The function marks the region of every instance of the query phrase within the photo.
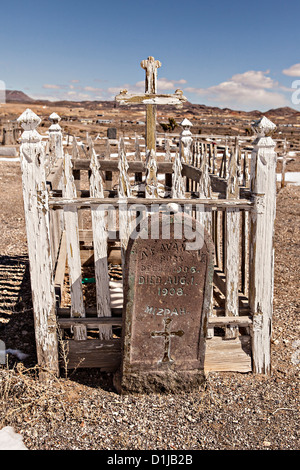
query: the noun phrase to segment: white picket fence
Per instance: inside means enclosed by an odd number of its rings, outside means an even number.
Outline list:
[[[270,373],[270,342],[272,315],[274,252],[273,239],[276,197],[276,163],[275,142],[267,136],[274,125],[264,117],[256,125],[257,135],[250,155],[249,142],[236,139],[223,146],[199,136],[192,136],[188,120],[184,121],[178,147],[171,155],[169,136],[164,137],[164,157],[158,163],[153,153],[145,162],[136,138],[134,158],[128,160],[123,139],[118,144],[118,159],[111,159],[109,145],[104,160],[97,157],[92,139],[88,139],[86,150],[87,158],[80,158],[75,139],[71,156],[63,146],[59,117],[53,113],[46,150],[37,129],[41,119],[30,110],[26,110],[18,120],[24,130],[21,139],[20,155],[23,181],[23,188],[38,362],[42,369],[58,375],[61,364],[59,350],[62,343],[67,349],[68,367],[98,367],[102,370],[115,370],[120,361],[120,340],[113,332],[123,324],[120,312],[116,313],[111,303],[112,295],[108,269],[108,250],[112,215],[118,214],[117,238],[120,242],[123,269],[127,243],[130,235],[130,208],[142,205],[144,212],[151,210],[151,205],[171,203],[183,207],[188,201],[192,212],[211,234],[215,247],[214,291],[208,316],[207,343],[207,370],[231,370]],[[96,295],[94,307],[85,306],[83,286],[82,240],[88,237],[93,250]],[[67,308],[61,303],[67,278],[69,282],[70,304]],[[84,214],[87,210],[91,221],[91,229],[84,227]],[[87,174],[88,188],[82,189],[82,173]],[[96,338],[89,339],[91,330],[98,332]],[[111,186],[114,178],[117,182],[115,189]]]

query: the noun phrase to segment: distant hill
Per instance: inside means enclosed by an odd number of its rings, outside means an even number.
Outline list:
[[[13,90],[6,90],[6,102],[9,103],[15,102],[24,103],[33,103],[35,100],[31,98],[27,95],[21,91]]]
[[[220,116],[229,114],[239,116],[243,115],[258,119],[264,115],[270,118],[273,117],[295,117],[296,115],[300,115],[300,111],[294,109],[289,107],[282,107],[268,110],[264,113],[258,110],[246,111],[238,110],[234,110],[227,108],[222,108],[211,106],[207,106],[203,104],[194,104],[189,102],[185,102],[182,109],[192,114],[197,115],[201,114],[216,115]],[[24,93],[24,92],[16,90],[6,90],[6,103],[36,103],[38,104],[43,103],[48,104],[50,103],[55,106],[61,106],[84,107],[91,110],[98,109],[99,104],[105,108],[110,109],[121,106],[114,101],[63,101],[51,102],[47,100],[35,100]],[[136,105],[131,106],[132,111],[140,109],[140,110],[144,110],[144,105]],[[166,112],[174,110],[174,106],[167,105],[163,107]]]

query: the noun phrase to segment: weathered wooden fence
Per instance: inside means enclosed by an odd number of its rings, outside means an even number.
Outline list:
[[[215,246],[215,262],[213,296],[208,314],[207,344],[205,362],[206,371],[234,371],[264,373],[270,373],[270,342],[272,315],[273,271],[273,239],[276,193],[276,163],[275,142],[268,136],[274,125],[264,117],[256,123],[257,138],[251,144],[235,139],[223,147],[200,136],[193,137],[189,131],[190,121],[184,120],[178,147],[172,148],[168,136],[164,138],[164,155],[156,160],[154,151],[145,157],[136,138],[134,157],[127,158],[124,140],[120,139],[117,159],[110,158],[109,146],[103,158],[96,155],[92,139],[87,140],[87,158],[80,158],[75,139],[71,156],[63,147],[58,115],[53,115],[49,141],[46,150],[36,129],[41,120],[32,112],[27,110],[18,118],[23,130],[20,152],[23,180],[23,187],[38,361],[41,367],[58,375],[59,368],[96,367],[104,371],[115,371],[119,365],[121,356],[120,330],[122,322],[122,305],[114,306],[109,271],[109,254],[112,247],[120,252],[120,269],[124,269],[124,255],[130,233],[130,222],[133,214],[151,211],[151,206],[172,203],[189,210],[206,228],[211,235]],[[94,284],[85,284],[86,268],[92,272]]]

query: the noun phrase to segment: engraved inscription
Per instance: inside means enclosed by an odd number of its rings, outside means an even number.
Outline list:
[[[149,306],[147,305],[144,312],[151,315],[156,316],[164,316],[171,315],[169,316],[176,315],[176,316],[183,315],[190,315],[190,312],[183,307],[174,307],[170,308],[166,307],[163,308],[155,306]]]

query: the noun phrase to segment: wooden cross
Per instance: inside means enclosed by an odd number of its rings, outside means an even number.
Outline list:
[[[155,60],[153,56],[149,56],[148,59],[142,61],[141,66],[145,71],[146,75],[145,80],[145,94],[129,94],[127,90],[123,90],[115,97],[116,101],[120,103],[120,105],[131,105],[142,104],[146,105],[146,153],[148,157],[152,150],[155,154],[156,142],[156,105],[175,105],[178,107],[182,107],[183,102],[187,101],[187,98],[183,96],[183,92],[180,90],[176,90],[174,94],[157,94],[157,69],[161,67],[161,61]]]
[[[163,337],[164,339],[164,353],[163,358],[158,362],[163,363],[170,363],[174,362],[170,355],[171,341],[171,337],[174,336],[183,336],[184,332],[182,330],[174,331],[170,331],[170,324],[173,320],[171,318],[167,318],[165,319],[164,320],[164,330],[162,331],[151,332],[151,336],[154,337]]]

